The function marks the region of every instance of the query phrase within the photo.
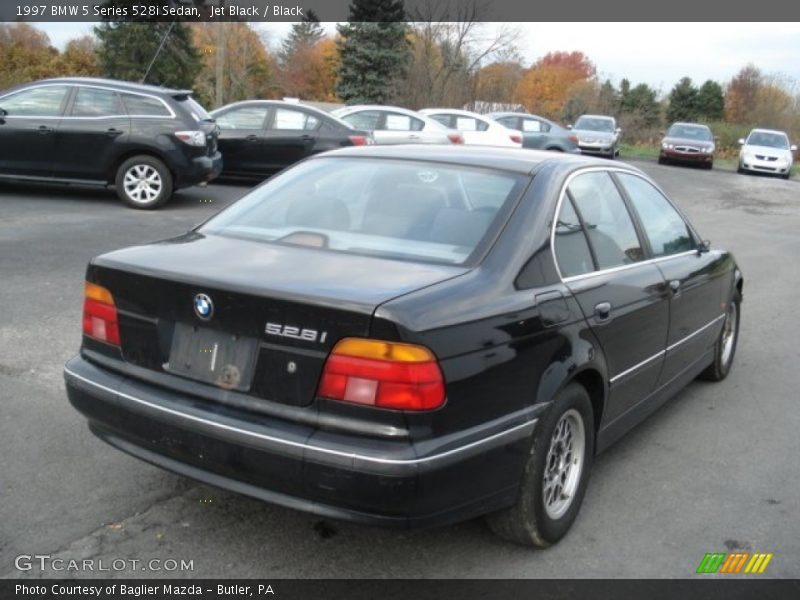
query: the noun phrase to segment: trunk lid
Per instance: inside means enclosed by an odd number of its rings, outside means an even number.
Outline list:
[[[431,265],[351,255],[302,247],[191,233],[171,240],[122,250],[97,257],[89,267],[88,279],[111,290],[118,308],[123,357],[126,362],[298,407],[312,402],[324,361],[333,345],[342,337],[369,335],[372,315],[380,304],[404,294],[462,274],[468,270],[463,267]],[[214,307],[206,319],[194,307],[200,296],[201,307],[208,303]]]

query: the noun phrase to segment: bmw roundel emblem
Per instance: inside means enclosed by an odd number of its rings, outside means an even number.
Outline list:
[[[194,310],[196,315],[202,320],[209,320],[213,316],[214,306],[210,297],[207,294],[201,293],[194,296]]]

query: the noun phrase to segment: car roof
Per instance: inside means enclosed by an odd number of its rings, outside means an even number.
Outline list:
[[[79,77],[63,77],[59,78],[52,78],[31,82],[25,85],[48,83],[59,83],[75,85],[79,85],[112,86],[122,91],[142,92],[146,93],[165,94],[170,96],[187,95],[191,95],[194,91],[186,89],[178,89],[118,80],[105,78]]]
[[[408,114],[410,116],[418,116],[417,112],[403,107],[382,105],[352,105],[336,109],[336,112],[341,112],[341,113],[366,110],[400,112],[404,114]]]
[[[273,99],[265,100],[256,99],[254,100],[247,100],[232,102],[208,112],[212,114],[220,112],[223,110],[236,106],[255,105],[284,106],[288,108],[295,108],[300,107],[306,110],[329,118],[333,117],[334,120],[339,120],[331,113],[310,105],[300,102]]]
[[[615,117],[607,115],[589,114],[583,114],[578,117],[578,119],[585,117],[590,118],[597,118],[611,120],[615,120]]]
[[[483,146],[408,145],[375,145],[373,146],[347,147],[318,155],[312,159],[331,157],[347,157],[391,159],[423,161],[450,164],[455,166],[484,167],[524,174],[531,174],[539,170],[545,165],[569,171],[584,167],[623,167],[637,173],[642,173],[638,169],[624,163],[615,162],[612,166],[607,160],[586,156],[526,149]]]

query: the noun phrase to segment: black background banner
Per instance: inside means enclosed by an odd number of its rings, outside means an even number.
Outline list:
[[[406,12],[414,20],[455,21],[477,20],[487,22],[544,22],[567,21],[595,22],[688,21],[699,22],[772,21],[779,15],[781,21],[800,21],[800,2],[783,0],[760,0],[756,3],[739,0],[672,0],[659,2],[652,0],[575,0],[568,2],[555,2],[551,0],[405,0]],[[135,20],[134,5],[139,15],[141,7],[152,7],[145,19],[161,21],[184,20],[203,20],[210,21],[233,20],[272,22],[299,21],[301,15],[313,10],[321,22],[347,21],[349,0],[300,0],[296,2],[285,2],[281,0],[1,0],[0,5],[0,21],[24,21],[31,22],[62,21],[87,22],[104,20],[98,9],[125,9],[123,16],[105,13],[110,20]],[[200,17],[175,15],[180,12],[195,6],[200,7]]]
[[[38,600],[82,600],[92,598],[103,600],[167,600],[191,598],[244,600],[248,598],[290,600],[446,600],[450,598],[461,600],[485,600],[499,598],[541,600],[561,600],[570,599],[613,600],[641,599],[652,600],[782,600],[800,597],[800,581],[751,578],[700,578],[691,580],[347,580],[143,580],[0,580],[0,599],[5,600],[31,598]],[[96,591],[70,595],[69,590],[82,586]]]

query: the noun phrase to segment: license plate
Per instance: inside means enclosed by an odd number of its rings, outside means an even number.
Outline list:
[[[164,366],[165,370],[178,375],[231,390],[244,391],[249,389],[253,375],[258,346],[258,339],[238,336],[215,330],[181,323],[177,323],[174,330],[169,360]]]

